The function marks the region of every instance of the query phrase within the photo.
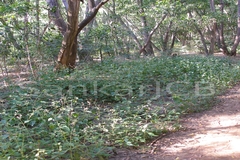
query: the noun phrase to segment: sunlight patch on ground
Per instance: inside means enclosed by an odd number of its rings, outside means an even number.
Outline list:
[[[161,148],[164,152],[170,155],[174,154],[180,157],[185,157],[181,155],[186,155],[196,153],[198,153],[197,158],[204,157],[227,157],[231,156],[237,158],[240,154],[240,146],[239,148],[240,140],[240,112],[237,107],[233,108],[233,106],[238,106],[239,97],[234,94],[230,94],[238,99],[231,99],[234,105],[229,108],[226,107],[222,108],[214,108],[218,111],[214,112],[219,114],[208,116],[210,115],[206,115],[206,114],[198,118],[194,119],[190,125],[190,130],[186,132],[181,132],[185,135],[180,136],[179,138],[175,138],[170,141],[177,142],[171,144],[167,147]],[[228,97],[231,95],[226,96]],[[180,138],[185,137],[182,139]]]
[[[239,129],[238,133],[233,132],[232,134],[231,129],[227,128],[224,130],[218,131],[218,129],[214,129],[212,128],[209,130],[205,132],[201,133],[197,133],[193,136],[192,134],[188,135],[190,137],[178,143],[173,145],[168,148],[165,148],[164,151],[173,154],[178,155],[178,153],[182,153],[185,152],[186,154],[193,151],[200,153],[205,156],[221,157],[226,156],[240,154],[240,147],[239,149],[240,140],[240,130],[239,127],[234,129],[234,130]],[[228,127],[232,128],[232,125]],[[227,132],[224,135],[223,132]]]

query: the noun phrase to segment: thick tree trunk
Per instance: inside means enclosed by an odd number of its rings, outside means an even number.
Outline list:
[[[77,51],[77,44],[78,26],[78,18],[80,6],[80,0],[68,0],[68,4],[67,21],[68,21],[67,30],[64,35],[61,48],[58,57],[58,62],[65,67],[70,68],[74,68],[75,66]]]
[[[66,24],[62,17],[61,13],[59,9],[60,8],[57,0],[46,0],[50,8],[49,12],[49,16],[54,22],[64,36],[61,47],[58,57],[58,63],[60,63],[56,66],[56,70],[62,67],[70,68],[74,68],[75,66],[76,59],[77,55],[77,50],[78,46],[77,41],[77,37],[80,32],[87,24],[91,22],[98,12],[98,11],[103,5],[109,1],[109,0],[102,1],[96,6],[92,9],[90,13],[86,16],[82,22],[78,24],[78,18],[80,6],[80,2],[83,2],[83,0],[68,0],[67,4],[65,0],[63,0],[65,8],[66,8],[67,12],[67,21],[68,23]]]
[[[77,57],[77,50],[78,46],[77,41],[77,36],[75,35],[69,34],[71,33],[67,31],[64,37],[64,39],[62,43],[62,46],[59,53],[58,57],[58,61],[59,65],[56,67],[65,67],[73,69],[75,66],[76,59]]]

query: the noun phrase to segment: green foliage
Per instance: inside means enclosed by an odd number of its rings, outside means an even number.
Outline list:
[[[112,59],[98,63],[85,65],[83,69],[77,70],[71,74],[63,71],[56,74],[51,71],[47,71],[39,75],[39,79],[35,82],[31,84],[24,84],[14,87],[13,92],[9,93],[7,107],[1,109],[1,126],[2,130],[0,133],[0,157],[8,159],[91,159],[97,158],[102,159],[108,156],[109,151],[118,146],[125,147],[137,146],[162,133],[179,128],[178,119],[180,115],[203,110],[209,107],[209,102],[213,100],[213,97],[240,78],[240,64],[233,63],[229,60],[220,58],[192,56],[193,57],[167,57],[120,62]]]

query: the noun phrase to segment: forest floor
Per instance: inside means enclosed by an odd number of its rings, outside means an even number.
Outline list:
[[[180,119],[181,128],[179,131],[167,133],[158,137],[151,142],[142,146],[138,149],[117,149],[115,155],[110,158],[110,160],[228,160],[233,159],[240,160],[240,87],[240,83],[234,87],[225,92],[224,94],[217,97],[218,103],[209,110],[199,113],[190,114],[185,116]],[[26,81],[26,75],[15,74],[13,79],[17,79],[14,82],[18,84]],[[0,85],[3,89],[5,85],[5,80],[0,82]],[[240,56],[236,56],[234,60],[240,61]],[[3,95],[0,95],[0,100]],[[0,104],[4,102],[0,102]]]
[[[219,102],[210,110],[204,111],[205,112],[191,114],[181,118],[180,123],[183,128],[176,132],[166,134],[158,138],[149,144],[147,144],[140,149],[136,150],[122,149],[116,150],[116,156],[109,159],[112,160],[221,160],[240,159],[240,88],[240,84],[227,91],[222,95],[217,98]]]

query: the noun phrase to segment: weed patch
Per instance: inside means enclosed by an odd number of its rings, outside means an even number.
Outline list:
[[[14,87],[14,92],[8,93],[7,100],[7,107],[1,109],[1,122],[0,157],[8,159],[84,159],[105,158],[114,147],[135,147],[146,142],[150,139],[170,130],[177,130],[180,126],[177,120],[183,114],[204,110],[211,106],[211,102],[215,96],[238,81],[240,77],[240,64],[232,63],[230,60],[211,57],[184,57],[178,56],[173,58],[169,57],[156,58],[132,61],[119,62],[112,60],[107,60],[102,63],[89,64],[71,74],[64,71],[60,73],[54,73],[47,71],[39,75],[39,79],[34,83]]]

